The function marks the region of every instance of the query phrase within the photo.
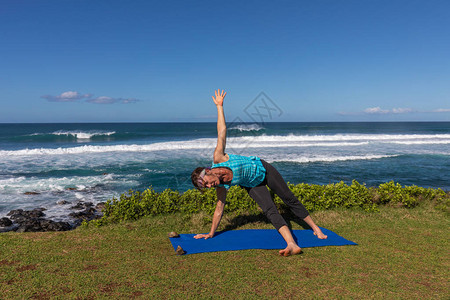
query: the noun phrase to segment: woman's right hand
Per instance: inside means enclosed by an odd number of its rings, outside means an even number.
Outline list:
[[[194,236],[195,239],[199,239],[203,238],[205,239],[212,238],[213,236],[213,235],[209,233],[207,234],[198,234]]]
[[[223,89],[221,92],[219,88],[216,92],[215,90],[215,98],[213,95],[212,98],[213,100],[217,107],[218,106],[223,106],[223,101],[226,95],[226,93]]]

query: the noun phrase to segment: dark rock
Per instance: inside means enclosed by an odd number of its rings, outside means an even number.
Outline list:
[[[71,207],[70,208],[70,209],[75,210],[79,210],[84,208],[83,202],[80,202],[75,205]]]
[[[10,216],[14,214],[21,214],[23,211],[23,209],[18,209],[16,210],[12,210],[6,215],[9,216]]]
[[[12,225],[13,224],[11,220],[8,218],[4,217],[0,219],[0,227],[8,227]]]
[[[105,209],[106,202],[102,202],[98,203],[95,207],[95,209],[99,211],[103,211],[104,207]]]
[[[25,222],[28,218],[25,216],[20,215],[16,214],[10,216],[10,219],[14,221],[14,222],[19,224]]]
[[[85,209],[80,211],[74,212],[69,214],[70,217],[74,219],[74,227],[80,226],[81,225],[83,221],[91,221],[95,219],[101,218],[102,214],[97,210],[93,207],[89,207]]]
[[[24,195],[38,195],[41,193],[37,192],[25,192]]]
[[[69,204],[71,203],[65,200],[61,200],[56,203],[59,205],[64,205]]]
[[[26,226],[19,226],[16,230],[16,232],[20,233],[25,232],[26,232],[27,228]]]
[[[17,232],[32,232],[55,231],[66,231],[72,229],[72,227],[69,223],[65,222],[56,222],[51,220],[39,218],[35,219],[30,219],[20,224],[16,231]]]
[[[182,247],[178,245],[177,250],[176,248],[176,253],[177,255],[181,255],[185,254],[185,252]]]
[[[46,219],[42,220],[41,219],[40,224],[41,226],[44,231],[66,231],[72,229],[72,227],[69,223],[65,222],[57,222],[50,220],[44,220]]]
[[[15,231],[20,232],[33,232],[44,231],[41,226],[40,224],[40,220],[36,218],[35,219],[31,219],[21,220],[21,222],[19,224],[19,228]]]
[[[10,216],[10,219],[16,224],[12,230],[16,230],[16,232],[31,232],[54,231],[64,231],[72,229],[72,227],[69,223],[65,222],[56,222],[48,219],[44,219],[45,214],[42,212],[46,210],[45,208],[37,208],[32,210],[27,211],[20,209],[10,211],[7,215]],[[8,219],[9,218],[3,218],[1,220]]]
[[[12,219],[15,223],[20,224],[21,224],[27,221],[28,219],[29,221],[29,217],[28,216],[20,215],[12,215],[11,217],[10,215],[11,221]]]
[[[97,210],[95,208],[91,207],[89,207],[84,210],[77,212],[70,213],[69,216],[75,219],[87,221],[91,221],[92,220],[101,217],[97,214]]]
[[[31,210],[24,210],[22,209],[12,210],[6,215],[10,218],[0,218],[0,232],[5,232],[14,230],[17,232],[30,232],[53,231],[64,231],[73,229],[80,225],[84,221],[89,221],[100,218],[103,214],[99,210],[104,208],[105,203],[99,203],[95,208],[93,203],[89,202],[80,202],[70,208],[81,210],[68,214],[74,220],[69,223],[67,222],[58,222],[44,218],[45,214],[44,215],[45,208],[38,208]],[[62,200],[61,205],[69,203]]]
[[[0,227],[0,233],[5,232],[14,231],[20,226],[17,224],[12,224],[11,226],[5,227]]]
[[[6,215],[11,217],[9,218],[17,223],[20,223],[22,219],[23,220],[24,220],[32,218],[39,218],[44,216],[45,214],[42,212],[46,210],[45,208],[37,208],[29,211],[25,211],[21,209],[11,211]]]
[[[30,210],[29,216],[33,218],[37,218],[45,216],[46,215],[42,212],[46,210],[47,209],[41,208],[43,209],[36,208],[38,209],[35,209],[31,211]]]
[[[93,206],[95,205],[91,202],[78,202],[78,203],[70,208],[70,209],[79,210],[88,208]]]
[[[179,234],[178,233],[173,231],[174,232],[170,232],[168,235],[169,238],[178,238],[179,236]]]

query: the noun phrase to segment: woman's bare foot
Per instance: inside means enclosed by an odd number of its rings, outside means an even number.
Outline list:
[[[293,243],[289,243],[285,249],[279,251],[279,254],[286,257],[292,255],[296,255],[300,253],[301,251],[301,249],[297,244]]]
[[[311,228],[314,232],[314,236],[315,235],[320,239],[327,239],[327,236],[323,234],[323,233],[320,228],[316,225],[310,216],[308,216],[303,219]]]
[[[324,235],[322,231],[320,229],[316,232],[315,230],[314,235],[315,235],[320,239],[327,239],[327,235]]]

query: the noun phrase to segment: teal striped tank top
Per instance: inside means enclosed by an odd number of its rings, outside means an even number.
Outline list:
[[[259,157],[253,156],[249,156],[249,157],[231,154],[228,154],[229,158],[228,161],[216,164],[212,163],[212,168],[224,167],[229,168],[233,172],[233,176],[232,180],[230,184],[221,184],[218,186],[222,186],[228,189],[233,185],[239,185],[245,187],[255,187],[262,183],[265,179],[266,171]]]

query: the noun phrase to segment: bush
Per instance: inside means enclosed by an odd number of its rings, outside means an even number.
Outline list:
[[[380,185],[378,190],[377,190],[379,202],[383,204],[388,204],[388,203],[399,206],[405,206],[410,208],[416,206],[418,203],[415,198],[411,197],[407,190],[403,188],[399,183],[395,184],[392,180],[391,182],[385,183]]]
[[[343,182],[325,185],[313,185],[302,183],[296,185],[288,183],[289,188],[310,212],[340,207],[351,208],[359,208],[369,212],[377,211],[379,205],[391,205],[412,208],[423,202],[432,203],[436,208],[448,211],[450,200],[450,195],[440,189],[425,188],[414,186],[403,187],[398,183],[390,182],[382,184],[377,188],[368,188],[354,180],[351,185],[347,185]],[[96,226],[128,220],[136,220],[144,216],[151,215],[167,214],[177,212],[189,214],[197,213],[201,211],[211,215],[214,211],[217,200],[215,189],[209,189],[202,193],[195,189],[189,190],[182,194],[177,191],[167,189],[160,193],[155,192],[152,187],[142,192],[131,190],[127,193],[121,194],[119,200],[115,198],[108,200],[103,211],[103,218],[89,222]],[[240,213],[244,212],[253,213],[259,210],[258,206],[245,190],[237,186],[232,186],[227,193],[227,204],[224,212],[235,212]],[[278,208],[285,209],[285,205],[281,199],[271,191],[274,201]]]

